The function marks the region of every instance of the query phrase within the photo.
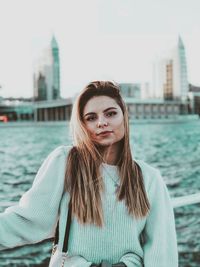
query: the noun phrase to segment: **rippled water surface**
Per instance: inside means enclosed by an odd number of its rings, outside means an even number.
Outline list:
[[[175,124],[139,124],[131,125],[130,130],[131,135],[130,139],[133,152],[136,158],[142,159],[154,166],[160,169],[172,197],[185,195],[200,192],[200,121]],[[64,126],[16,127],[0,127],[0,202],[18,201],[21,195],[30,188],[36,173],[44,158],[55,148],[60,145],[71,143],[68,135],[69,131],[68,125]],[[195,267],[200,266],[200,204],[196,204],[175,209],[176,226],[177,232],[180,261],[179,266],[187,266]],[[48,262],[50,254],[51,244],[48,240],[42,243],[4,251],[0,251],[0,266],[48,266]],[[0,205],[0,212],[6,208]]]

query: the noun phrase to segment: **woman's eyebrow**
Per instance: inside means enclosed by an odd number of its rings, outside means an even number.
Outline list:
[[[111,109],[118,109],[115,107],[108,107],[110,108],[106,108],[103,112],[107,112],[108,111]],[[94,112],[88,112],[90,113],[86,113],[84,116],[84,117],[88,115],[92,115],[97,113]]]

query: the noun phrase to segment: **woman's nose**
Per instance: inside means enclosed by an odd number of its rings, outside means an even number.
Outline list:
[[[100,120],[99,120],[97,124],[97,127],[100,128],[108,126],[108,123],[106,121]]]

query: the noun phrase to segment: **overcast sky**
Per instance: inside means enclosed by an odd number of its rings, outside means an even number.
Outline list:
[[[61,96],[66,97],[72,95],[93,79],[110,79],[119,82],[136,82],[151,81],[152,75],[152,62],[156,55],[176,45],[179,33],[185,43],[189,82],[200,86],[200,0],[194,0],[70,0],[0,0],[0,83],[1,87],[0,94],[5,97],[9,96],[18,97],[31,97],[33,93],[33,64],[40,53],[50,42],[52,34],[54,33],[60,48],[61,74]]]

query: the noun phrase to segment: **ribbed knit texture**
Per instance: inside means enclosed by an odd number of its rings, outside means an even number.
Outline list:
[[[129,267],[178,267],[178,257],[176,236],[173,209],[167,188],[160,174],[156,169],[141,161],[137,160],[142,170],[144,178],[145,186],[151,207],[150,214],[144,219],[136,219],[129,215],[125,206],[124,201],[117,202],[115,193],[116,187],[119,182],[119,176],[116,166],[106,164],[102,164],[101,169],[105,185],[105,193],[102,193],[102,197],[105,225],[102,229],[93,225],[81,225],[77,222],[76,218],[72,218],[69,241],[69,256],[79,255],[84,258],[82,264],[72,266],[89,267],[91,262],[100,263],[102,259],[107,260],[112,263],[122,261]],[[10,248],[26,244],[36,243],[54,235],[55,227],[60,213],[59,249],[62,250],[67,214],[67,204],[69,200],[69,195],[63,192],[66,159],[67,153],[70,147],[63,146],[57,148],[49,155],[40,168],[37,174],[32,186],[21,198],[18,205],[6,209],[5,212],[0,214],[0,249]]]

